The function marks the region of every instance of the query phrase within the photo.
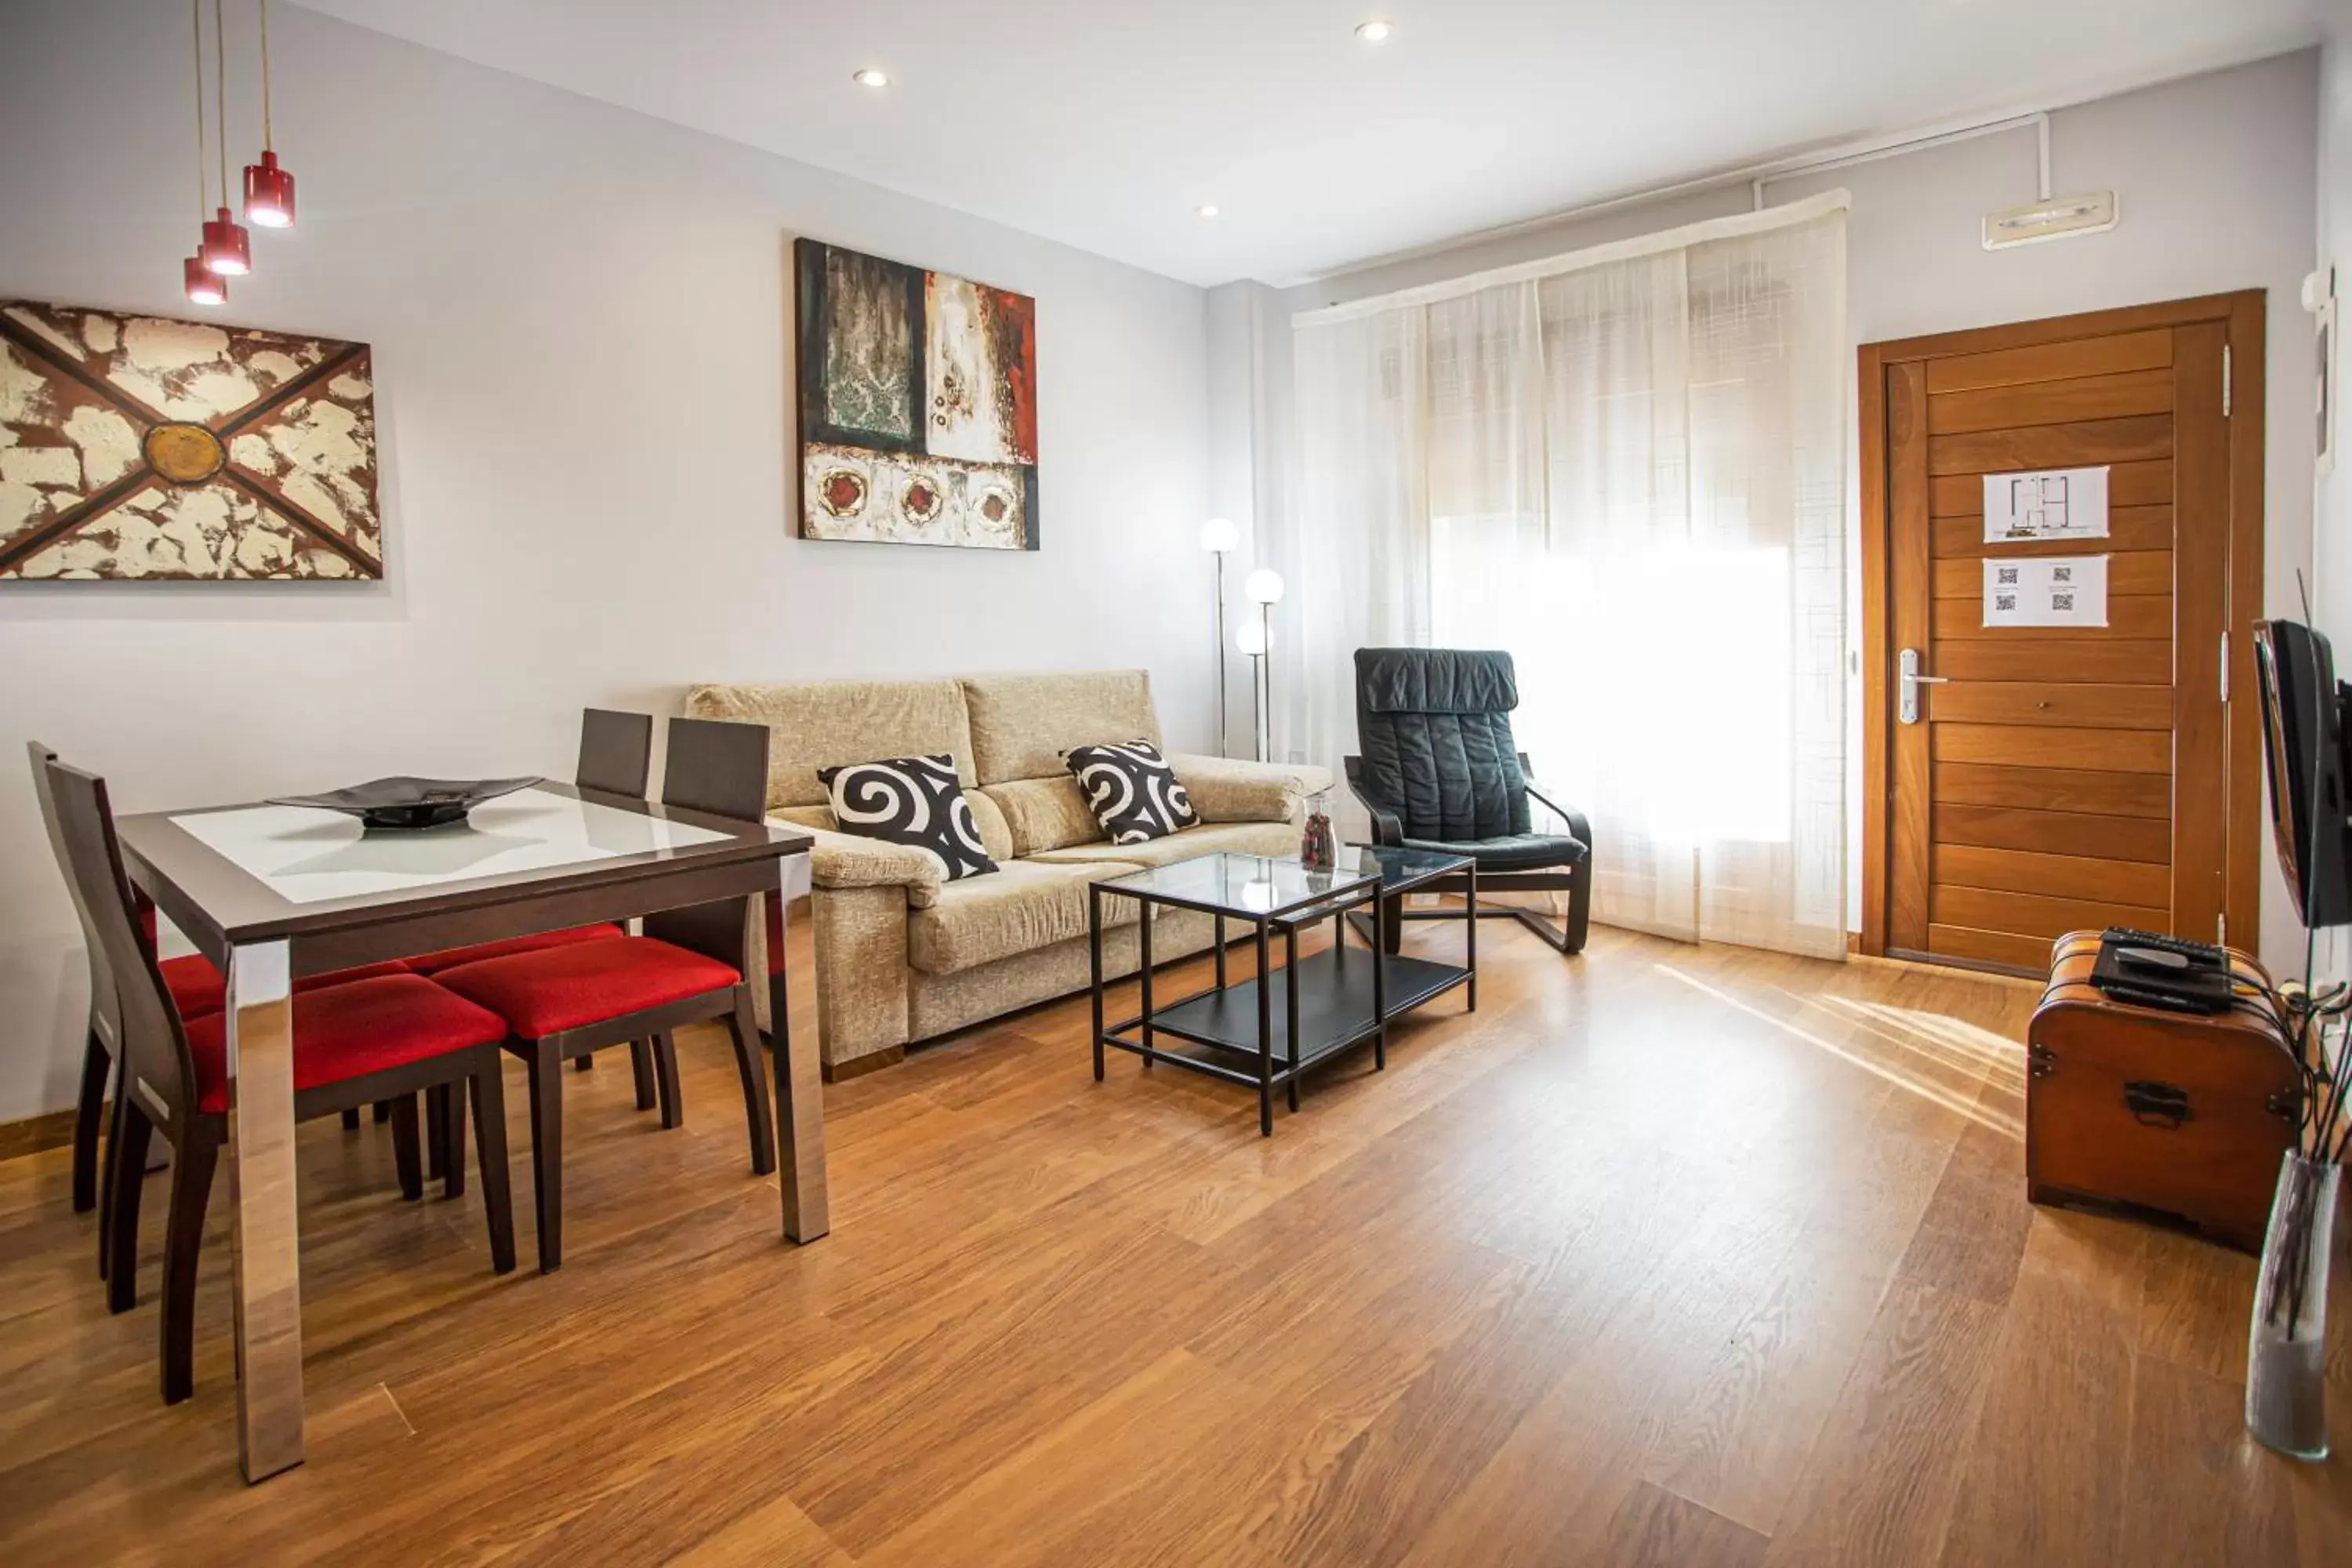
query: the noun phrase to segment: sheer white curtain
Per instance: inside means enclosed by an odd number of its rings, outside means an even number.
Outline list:
[[[1513,273],[1480,286],[1299,317],[1295,336],[1299,463],[1289,562],[1299,647],[1281,718],[1286,750],[1330,766],[1354,747],[1352,651],[1382,643],[1504,647],[1516,657],[1522,702],[1514,724],[1548,792],[1591,813],[1596,842],[1595,918],[1665,934],[1840,956],[1844,942],[1844,226],[1841,197]]]

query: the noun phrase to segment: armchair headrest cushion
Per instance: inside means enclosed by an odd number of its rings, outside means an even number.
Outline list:
[[[1490,713],[1512,711],[1518,704],[1513,661],[1507,651],[1410,647],[1360,648],[1356,653],[1357,686],[1361,710],[1368,713]]]

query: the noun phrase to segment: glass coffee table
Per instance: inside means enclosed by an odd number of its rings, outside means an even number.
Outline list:
[[[1291,1111],[1298,1108],[1298,1080],[1307,1068],[1370,1040],[1378,1069],[1384,1068],[1387,1023],[1456,987],[1465,987],[1469,1011],[1475,1008],[1475,869],[1467,858],[1416,849],[1349,846],[1340,849],[1332,869],[1307,869],[1297,859],[1219,852],[1097,882],[1089,888],[1089,939],[1095,1078],[1103,1079],[1107,1047],[1258,1089],[1262,1136],[1272,1133],[1274,1090],[1281,1086]],[[1391,901],[1430,880],[1466,876],[1470,906],[1465,962],[1459,965],[1381,952]],[[1214,986],[1166,1005],[1155,1002],[1150,936],[1152,905],[1206,911],[1215,921]],[[1106,1027],[1102,943],[1106,899],[1130,898],[1144,906],[1139,921],[1140,1014]],[[1255,927],[1257,974],[1229,984],[1225,942],[1229,921]],[[1300,931],[1328,918],[1334,923],[1332,945],[1301,961],[1297,945]],[[1348,915],[1369,908],[1372,934],[1370,952],[1348,947]],[[1280,969],[1270,963],[1277,937],[1285,953]]]

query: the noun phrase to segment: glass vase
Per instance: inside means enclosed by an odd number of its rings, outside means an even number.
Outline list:
[[[2328,1456],[2324,1402],[2325,1320],[2339,1167],[2289,1151],[2284,1156],[2265,1236],[2249,1340],[2245,1419],[2250,1433],[2267,1447],[2303,1460],[2317,1461]]]

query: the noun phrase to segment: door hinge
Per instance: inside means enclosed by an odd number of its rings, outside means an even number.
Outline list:
[[[2217,945],[2227,947],[2228,936],[2226,913],[2219,913],[2217,917]]]
[[[2232,405],[2231,384],[2231,347],[2225,342],[2221,363],[2221,414],[2224,418],[2231,417]]]
[[[2230,663],[2231,643],[2230,635],[2225,629],[2221,635],[2219,691],[2220,700],[2226,705],[2231,700],[2231,669]]]

